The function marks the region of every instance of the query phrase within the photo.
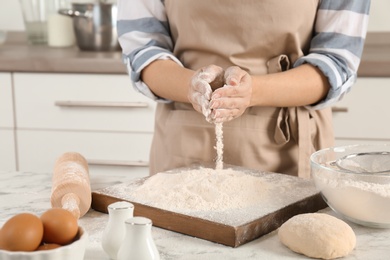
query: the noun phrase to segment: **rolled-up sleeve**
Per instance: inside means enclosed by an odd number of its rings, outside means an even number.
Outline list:
[[[312,40],[308,55],[301,57],[295,62],[294,67],[300,66],[301,64],[308,63],[319,68],[329,81],[330,89],[326,97],[318,103],[308,107],[311,109],[322,109],[342,99],[345,94],[351,89],[357,78],[357,72],[360,62],[365,40],[369,18],[370,0],[345,0],[341,1],[327,0],[322,0],[318,10],[315,27],[315,34]]]
[[[144,0],[140,1],[134,0],[118,0],[118,16],[117,20],[118,40],[122,50],[122,57],[125,64],[132,83],[135,89],[154,100],[164,102],[170,102],[155,95],[154,95],[147,85],[142,81],[140,76],[143,69],[152,62],[159,59],[170,59],[182,66],[181,62],[173,55],[172,50],[173,43],[170,36],[170,32],[163,1],[149,0]]]

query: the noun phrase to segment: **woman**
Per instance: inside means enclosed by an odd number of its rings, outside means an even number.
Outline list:
[[[213,122],[223,122],[224,138],[224,163],[261,170],[295,175],[305,178],[311,177],[309,159],[312,152],[333,145],[333,132],[330,106],[339,100],[348,92],[355,81],[366,34],[370,1],[362,0],[333,1],[329,0],[307,0],[285,1],[278,0],[218,1],[167,0],[163,1],[151,0],[118,1],[118,32],[125,62],[135,88],[158,102],[156,114],[155,131],[151,151],[150,166],[151,174],[196,163],[212,162],[215,157],[215,138]]]

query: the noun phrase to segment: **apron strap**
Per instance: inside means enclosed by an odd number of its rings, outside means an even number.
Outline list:
[[[277,122],[275,126],[274,135],[274,139],[275,143],[279,145],[283,145],[295,139],[298,143],[297,160],[298,176],[302,178],[309,179],[310,177],[310,157],[312,150],[313,144],[311,138],[311,129],[310,116],[308,110],[302,107],[292,108],[281,108],[278,113]]]
[[[310,119],[308,110],[302,107],[299,107],[295,110],[297,111],[298,125],[298,148],[299,146],[298,153],[298,176],[307,179],[309,179],[311,175],[310,172],[310,161],[311,149],[313,145],[311,139],[311,134]]]

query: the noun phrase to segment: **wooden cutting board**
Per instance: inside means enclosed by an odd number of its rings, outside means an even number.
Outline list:
[[[259,198],[259,202],[256,207],[247,210],[245,209],[236,210],[233,215],[228,212],[212,212],[211,217],[207,215],[194,213],[186,213],[170,211],[154,206],[146,205],[133,200],[128,194],[143,183],[148,178],[138,179],[133,181],[112,186],[92,192],[92,208],[103,213],[108,213],[107,207],[112,203],[119,201],[127,201],[134,204],[134,215],[150,218],[155,226],[188,235],[233,247],[237,247],[260,237],[275,230],[290,218],[298,214],[311,212],[315,212],[328,206],[327,205],[315,188],[313,181],[276,173],[267,173],[254,171],[250,170],[250,174],[254,175],[259,178],[263,178],[273,183],[275,187],[269,191],[270,195],[265,198]]]

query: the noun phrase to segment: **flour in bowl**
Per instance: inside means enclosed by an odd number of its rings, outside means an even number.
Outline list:
[[[266,197],[269,183],[255,176],[231,169],[227,169],[217,170],[209,168],[199,168],[195,169],[187,169],[177,173],[159,173],[149,178],[141,185],[131,192],[130,196],[133,200],[147,205],[154,206],[167,210],[183,212],[204,211],[220,211],[246,208],[254,205]]]

